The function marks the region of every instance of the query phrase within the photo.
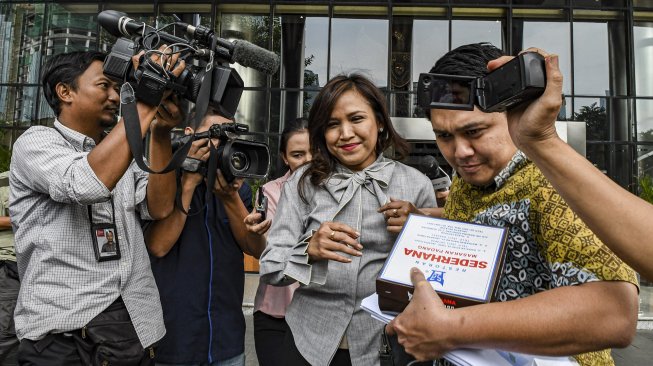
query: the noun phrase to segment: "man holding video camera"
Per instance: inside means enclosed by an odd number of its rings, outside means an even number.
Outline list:
[[[505,261],[494,303],[447,310],[421,272],[415,268],[410,273],[416,291],[409,306],[389,324],[388,331],[395,334],[408,353],[421,360],[438,358],[448,351],[459,348],[494,348],[525,353],[556,356],[571,355],[582,365],[613,365],[608,347],[627,347],[634,335],[637,318],[638,286],[635,273],[602,243],[569,207],[538,169],[514,144],[509,135],[506,112],[485,113],[475,106],[473,110],[450,109],[436,104],[431,104],[429,115],[439,148],[456,173],[443,214],[444,218],[509,228]],[[499,49],[486,43],[461,46],[443,56],[431,70],[431,74],[457,75],[481,78],[488,74],[487,63],[503,55]],[[536,119],[549,114],[547,110],[553,107],[540,97],[529,106],[529,112],[521,115],[522,119]],[[560,75],[556,56],[544,59],[547,83],[546,94]]]
[[[105,364],[143,365],[152,363],[155,344],[165,333],[160,302],[145,247],[140,222],[144,219],[163,219],[173,210],[175,179],[173,174],[148,175],[136,166],[127,143],[124,121],[115,122],[120,102],[117,84],[103,73],[104,53],[88,51],[50,56],[43,68],[42,83],[45,98],[56,115],[54,127],[36,126],[30,128],[14,143],[10,176],[11,200],[10,213],[15,232],[15,246],[21,286],[15,313],[15,326],[20,342],[18,359],[20,365],[74,365]],[[171,156],[170,131],[182,118],[174,101],[166,98],[159,107],[136,102],[142,136],[150,132],[150,167],[161,170]],[[177,62],[177,57],[160,52],[151,55],[151,61],[160,63],[177,76],[183,70],[184,61]],[[111,255],[100,254],[98,238],[107,230],[115,231],[116,252]],[[137,67],[139,54],[131,60]],[[110,134],[104,131],[112,126]]]
[[[243,252],[258,258],[265,246],[248,242],[244,219],[252,209],[252,193],[250,187],[239,177],[228,183],[221,172],[228,167],[220,167],[215,181],[208,183],[206,163],[210,156],[209,139],[203,138],[193,141],[186,161],[182,166],[180,181],[180,206],[168,218],[152,223],[146,232],[146,244],[152,256],[152,268],[160,293],[167,334],[160,342],[156,360],[156,365],[201,365],[224,366],[244,365],[244,349],[245,321],[242,311],[244,287],[244,269]],[[216,124],[223,126],[231,121],[210,109],[202,121],[196,133],[203,133]],[[222,139],[211,138],[213,145],[226,144]],[[192,134],[193,130],[187,126],[185,134]]]

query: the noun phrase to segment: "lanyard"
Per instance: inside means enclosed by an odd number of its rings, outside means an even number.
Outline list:
[[[111,199],[110,199],[112,210],[112,218],[111,223],[114,224],[115,224],[115,208],[113,199],[113,195],[111,195]],[[87,206],[89,218],[91,225],[94,225],[92,214],[92,208],[91,210],[92,205],[89,205]]]

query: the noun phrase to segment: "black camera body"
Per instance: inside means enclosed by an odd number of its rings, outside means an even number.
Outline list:
[[[128,18],[126,14],[111,10],[100,12],[98,19],[101,25],[111,33],[119,37],[104,62],[104,74],[119,82],[126,81],[132,84],[137,100],[153,106],[159,105],[166,90],[172,90],[181,97],[196,104],[200,89],[210,72],[212,76],[208,101],[208,106],[214,109],[227,118],[234,118],[243,89],[244,83],[237,71],[228,66],[229,50],[216,45],[225,45],[225,41],[217,38],[209,28],[201,25],[193,26],[179,22],[174,24],[183,29],[190,39],[174,36]],[[180,58],[186,61],[186,67],[177,78],[161,65],[149,60],[150,52],[157,52],[158,47],[165,43],[171,46],[171,52],[180,53]],[[131,58],[142,50],[146,51],[137,70],[133,70]],[[210,52],[213,47],[215,53]]]
[[[486,113],[506,111],[524,102],[532,100],[542,95],[546,86],[546,79],[544,59],[539,53],[527,52],[521,54],[484,77],[475,77],[424,73],[420,74],[418,82],[418,104],[427,114],[432,109],[474,110],[474,104],[481,110]]]
[[[193,138],[195,140],[206,138],[220,140],[217,150],[216,158],[217,160],[217,169],[220,169],[226,181],[230,182],[237,178],[241,178],[262,179],[266,177],[270,164],[270,159],[269,148],[265,143],[236,138],[240,135],[249,133],[249,129],[247,125],[236,123],[224,123],[222,124],[213,124],[208,131],[195,134]],[[185,162],[183,166],[188,166],[185,170],[207,174],[207,162],[197,163],[195,159],[186,158],[190,161]],[[178,149],[184,142],[184,138],[180,139],[173,139],[173,150]]]

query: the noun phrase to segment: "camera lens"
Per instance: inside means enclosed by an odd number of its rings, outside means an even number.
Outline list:
[[[248,169],[250,163],[248,157],[244,152],[238,151],[233,153],[230,159],[230,163],[232,167],[235,171],[244,171]]]

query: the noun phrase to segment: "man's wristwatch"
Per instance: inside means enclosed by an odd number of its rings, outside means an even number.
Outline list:
[[[206,175],[206,168],[204,162],[198,159],[197,159],[190,157],[186,157],[181,166],[181,169],[188,172],[195,173],[199,173],[203,175]]]

